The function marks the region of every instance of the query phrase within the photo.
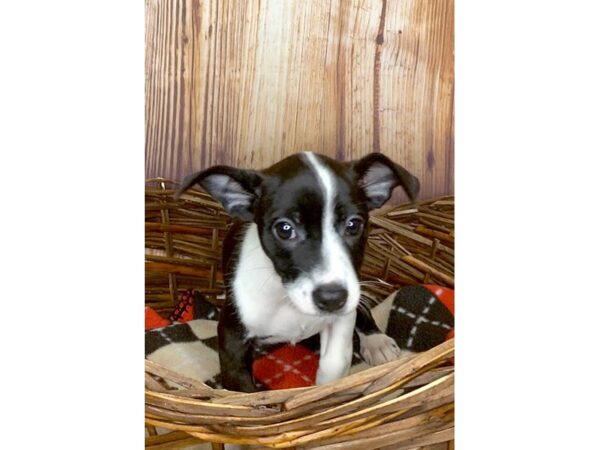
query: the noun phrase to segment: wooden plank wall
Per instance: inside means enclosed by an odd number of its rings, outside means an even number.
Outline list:
[[[454,144],[453,121],[454,65],[454,0],[337,0],[323,1],[271,0],[146,0],[146,176],[178,179],[191,172],[217,164],[259,168],[265,167],[294,152],[306,150],[321,152],[340,159],[354,159],[373,151],[383,152],[421,178],[423,199],[454,192]],[[396,202],[405,199],[401,194],[396,194]]]

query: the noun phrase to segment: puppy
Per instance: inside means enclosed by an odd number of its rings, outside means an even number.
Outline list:
[[[316,384],[323,384],[347,375],[351,364],[353,334],[356,326],[361,345],[361,352],[369,364],[373,365],[396,359],[401,353],[392,339],[380,332],[368,310],[359,306],[360,290],[358,275],[366,246],[369,211],[384,205],[397,185],[401,185],[413,202],[419,190],[419,181],[405,169],[381,154],[374,153],[356,161],[341,163],[322,155],[307,152],[292,155],[262,171],[244,170],[226,166],[216,166],[185,177],[175,198],[197,183],[223,205],[228,214],[237,219],[224,241],[223,266],[227,292],[218,327],[219,353],[223,385],[226,389],[247,392],[257,391],[252,375],[252,346],[256,343],[295,343],[314,335],[320,334],[320,355]]]

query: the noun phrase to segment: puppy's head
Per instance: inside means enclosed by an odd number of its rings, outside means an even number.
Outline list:
[[[275,270],[280,277],[290,300],[299,310],[307,314],[345,314],[355,309],[359,302],[360,292],[357,273],[362,262],[367,236],[368,211],[384,205],[397,185],[402,186],[413,202],[419,190],[419,180],[383,155],[374,153],[356,161],[341,163],[324,156],[311,153],[294,154],[263,171],[244,170],[220,165],[191,175],[184,179],[176,197],[197,182],[217,200],[221,202],[229,214],[242,220],[255,222],[263,250],[272,262]]]

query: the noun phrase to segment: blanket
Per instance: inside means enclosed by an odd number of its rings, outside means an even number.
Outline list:
[[[214,388],[222,388],[218,355],[217,328],[219,308],[206,301],[199,292],[188,290],[182,296],[178,305],[166,319],[151,308],[146,307],[145,354],[146,358],[189,377],[202,381]],[[371,310],[373,316],[379,328],[395,340],[400,349],[412,352],[421,352],[433,347],[452,337],[454,332],[454,291],[448,288],[432,285],[417,285],[400,288]],[[256,347],[253,356],[253,375],[262,389],[281,389],[314,385],[319,357],[319,339],[317,335],[295,345],[283,344]],[[355,332],[351,374],[368,367],[360,353],[358,337]]]

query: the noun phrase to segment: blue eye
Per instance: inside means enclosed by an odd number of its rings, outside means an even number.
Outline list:
[[[274,230],[276,234],[280,239],[285,240],[290,240],[296,238],[296,232],[294,228],[290,223],[285,221],[281,221],[274,225]]]
[[[359,235],[363,228],[364,223],[363,219],[357,216],[353,216],[346,220],[345,231],[346,235],[353,236]]]

